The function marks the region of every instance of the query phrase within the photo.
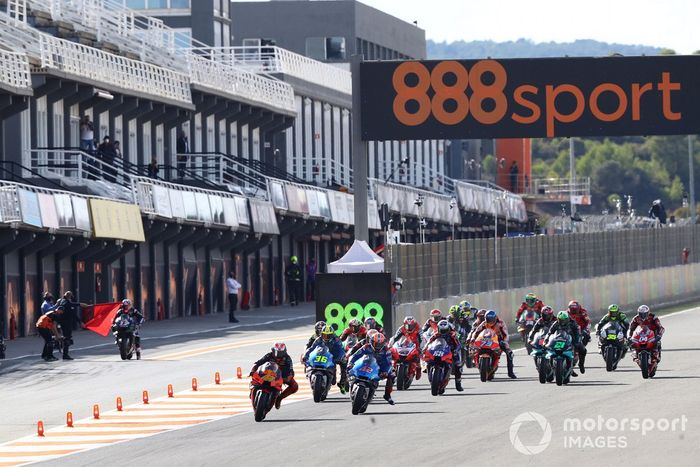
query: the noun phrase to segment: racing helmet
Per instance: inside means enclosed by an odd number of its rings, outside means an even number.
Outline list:
[[[356,319],[352,319],[348,324],[348,327],[352,329],[352,332],[356,333],[359,332],[361,325],[360,321]]]
[[[545,306],[542,310],[542,318],[546,321],[551,321],[554,319],[554,315],[553,310],[551,306]]]
[[[437,325],[437,328],[438,332],[442,334],[447,333],[451,330],[451,327],[448,321],[443,319],[444,320],[439,321]]]
[[[608,308],[608,314],[611,318],[616,319],[620,316],[620,310],[618,305],[616,304],[611,304]]]
[[[558,312],[557,317],[557,321],[562,325],[566,325],[569,321],[570,317],[568,311],[563,310],[565,311],[562,311]]]
[[[438,321],[441,319],[441,311],[438,309],[434,309],[430,311],[430,316],[432,320],[437,322]]]
[[[132,304],[131,300],[127,299],[123,299],[125,300],[122,300],[122,306],[128,309],[129,308],[130,308]]]
[[[496,322],[497,314],[494,310],[489,310],[485,313],[484,318],[487,323],[492,324]]]
[[[405,329],[409,331],[413,331],[416,328],[417,324],[415,320],[412,316],[408,316],[404,318],[403,324]]]
[[[324,341],[328,341],[332,338],[335,333],[333,327],[329,325],[325,325],[321,332],[321,336]]]
[[[371,317],[369,317],[365,319],[364,323],[368,330],[369,329],[376,329],[378,328],[378,324],[375,318]]]
[[[324,321],[317,321],[314,327],[315,333],[318,336],[320,336],[323,329],[326,325],[326,322]]]
[[[273,345],[271,349],[273,357],[276,358],[282,358],[287,356],[287,348],[285,344],[281,342],[278,342]]]
[[[637,311],[638,315],[642,320],[646,320],[649,315],[650,311],[649,307],[646,305],[642,305],[638,307]]]
[[[574,314],[580,311],[581,309],[579,302],[573,300],[569,302],[568,307],[570,313],[574,313]]]
[[[486,315],[487,311],[486,309],[479,309],[476,314],[476,318],[479,319],[484,320]]]
[[[449,308],[449,313],[453,318],[457,319],[461,317],[461,309],[459,305],[454,305]]]
[[[379,351],[383,348],[386,343],[386,339],[384,335],[378,332],[372,336],[369,340],[370,344],[374,351]]]
[[[537,301],[537,296],[533,293],[528,293],[525,297],[524,302],[525,300],[526,305],[530,307],[534,306]]]

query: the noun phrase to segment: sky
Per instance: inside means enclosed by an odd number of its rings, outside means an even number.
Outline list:
[[[523,38],[539,42],[568,42],[578,39],[594,39],[600,41],[671,48],[682,54],[688,54],[700,48],[700,0],[479,0],[360,0],[364,3],[410,22],[418,20],[418,26],[426,30],[426,37],[437,41],[480,40],[508,41]]]

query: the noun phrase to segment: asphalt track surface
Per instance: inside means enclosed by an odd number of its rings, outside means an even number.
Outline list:
[[[266,351],[273,340],[284,337],[295,358],[301,351],[313,319],[311,308],[281,308],[243,315],[240,327],[229,328],[223,316],[158,323],[144,329],[144,361],[121,362],[109,339],[77,333],[89,349],[76,351],[77,361],[48,364],[17,355],[0,369],[0,398],[3,410],[0,439],[0,466],[46,459],[44,465],[76,466],[129,464],[144,465],[253,465],[270,462],[291,465],[351,465],[368,461],[376,465],[559,465],[573,462],[578,465],[697,465],[700,454],[700,365],[700,308],[684,310],[662,317],[666,332],[662,363],[655,379],[644,380],[629,354],[614,373],[607,373],[593,343],[589,344],[588,371],[566,387],[539,384],[531,359],[521,351],[516,353],[517,380],[509,380],[501,367],[494,382],[481,383],[475,370],[466,370],[463,393],[456,392],[452,382],[444,396],[431,397],[425,378],[413,385],[409,391],[394,391],[395,406],[390,406],[378,396],[365,415],[351,416],[349,397],[335,393],[321,405],[311,401],[307,381],[297,372],[300,393],[261,423],[255,423],[246,398],[246,381],[234,377],[238,365],[246,375],[252,361]],[[100,434],[77,441],[91,445],[71,445],[73,430]],[[38,419],[44,420],[48,436],[40,439],[34,435]],[[100,404],[104,414],[99,421],[89,420],[93,404]],[[124,399],[125,413],[112,412],[116,395]],[[65,416],[71,409],[77,426],[65,429]],[[197,394],[189,389],[193,376],[201,385]],[[142,390],[149,390],[151,404],[142,404]],[[165,397],[167,384],[174,385],[174,399]],[[213,374],[219,370],[224,384],[214,385]],[[194,398],[218,397],[217,402]]]

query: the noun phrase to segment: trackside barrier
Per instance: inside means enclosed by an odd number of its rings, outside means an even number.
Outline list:
[[[498,238],[498,259],[496,263],[494,239],[475,239],[408,245],[392,245],[388,253],[386,266],[393,276],[403,278],[403,287],[397,298],[402,304],[433,300],[440,297],[455,297],[497,290],[508,290],[526,287],[536,289],[539,284],[549,284],[674,266],[681,263],[683,248],[690,248],[689,262],[697,262],[700,243],[700,226],[689,226],[586,233],[569,235],[539,236],[516,238]]]

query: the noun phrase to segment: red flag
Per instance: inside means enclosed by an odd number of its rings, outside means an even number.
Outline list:
[[[103,336],[107,336],[111,329],[112,322],[120,307],[121,303],[108,303],[104,304],[96,304],[93,308],[93,318],[85,324],[85,328]]]

